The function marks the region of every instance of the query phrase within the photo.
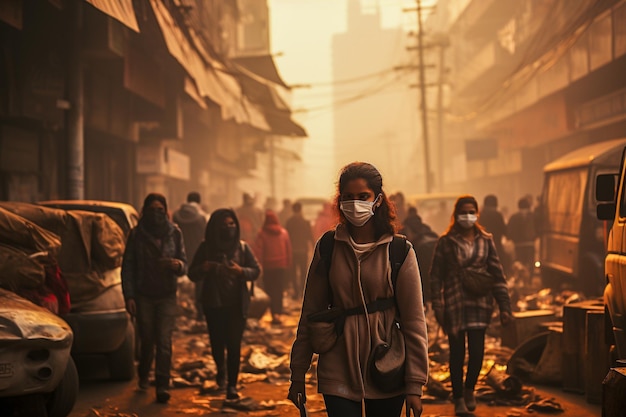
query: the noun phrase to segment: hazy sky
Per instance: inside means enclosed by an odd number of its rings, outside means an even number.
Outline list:
[[[330,82],[332,77],[331,58],[331,45],[332,35],[346,31],[346,16],[347,0],[269,0],[271,23],[271,38],[272,52],[283,54],[276,57],[275,61],[286,83],[293,85]],[[332,141],[333,129],[330,109],[301,113],[296,110],[307,108],[316,108],[329,106],[332,100],[330,87],[294,88],[292,107],[296,112],[293,117],[306,128],[310,137],[306,139],[303,153],[304,167],[304,181],[302,195],[330,196],[333,192],[337,174],[333,164]],[[415,26],[414,13],[403,13],[401,9],[415,5],[415,1],[387,0],[362,0],[361,4],[364,10],[373,12],[378,3],[385,27]]]

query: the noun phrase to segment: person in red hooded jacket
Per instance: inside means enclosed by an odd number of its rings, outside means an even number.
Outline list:
[[[277,214],[270,210],[266,210],[264,225],[257,235],[255,242],[255,252],[258,260],[261,264],[264,272],[263,277],[264,288],[270,298],[270,308],[272,316],[272,324],[281,324],[280,316],[283,314],[283,294],[287,271],[289,270],[292,260],[292,252],[291,243],[288,232],[281,226]]]

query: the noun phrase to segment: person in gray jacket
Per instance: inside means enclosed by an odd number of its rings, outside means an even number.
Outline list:
[[[182,204],[179,209],[174,212],[172,218],[174,223],[178,225],[182,232],[186,251],[190,260],[192,259],[196,252],[204,237],[204,231],[208,217],[200,205],[201,199],[199,192],[190,192],[187,196],[187,202]],[[196,320],[200,321],[204,320],[200,299],[202,292],[201,281],[195,284],[195,296]]]
[[[165,403],[170,399],[169,389],[172,351],[172,334],[175,324],[177,309],[177,277],[186,274],[187,264],[184,244],[180,229],[168,219],[166,198],[161,194],[151,193],[145,198],[139,223],[131,232],[128,238],[122,264],[122,286],[128,313],[136,318],[141,348],[138,368],[139,388],[145,391],[149,385],[149,373],[156,353],[155,367],[156,397],[158,402]]]

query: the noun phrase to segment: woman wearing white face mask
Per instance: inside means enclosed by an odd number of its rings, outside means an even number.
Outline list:
[[[341,333],[330,349],[319,354],[317,370],[318,391],[323,394],[328,417],[361,417],[363,408],[367,417],[394,417],[400,415],[404,402],[416,417],[422,413],[421,395],[428,373],[427,334],[421,290],[421,281],[415,252],[407,241],[394,237],[394,210],[382,188],[382,177],[376,168],[369,163],[355,162],[341,169],[335,207],[339,209],[340,223],[331,234],[332,251],[324,256],[324,236],[318,241],[307,279],[301,316],[291,354],[291,385],[288,397],[297,405],[299,397],[305,399],[305,376],[311,365],[313,349],[307,323],[309,314],[325,310],[329,305],[346,310],[360,309],[360,312],[345,316],[345,322],[338,329]],[[406,347],[404,380],[400,379],[400,386],[389,389],[380,386],[372,375],[369,367],[374,347],[385,341],[384,329],[391,328],[397,317]],[[400,267],[396,266],[397,278],[392,285],[391,242],[400,243],[406,254]],[[371,304],[384,299],[392,301],[383,309],[370,309]]]
[[[506,326],[511,320],[511,305],[503,270],[497,255],[492,235],[486,232],[478,222],[478,204],[474,197],[466,195],[457,199],[449,228],[438,241],[430,273],[432,305],[437,321],[448,336],[450,349],[450,371],[456,415],[467,415],[476,408],[474,389],[482,366],[485,331],[489,325],[495,302],[499,307],[501,324]],[[484,295],[478,295],[462,282],[467,279],[468,269],[479,270],[486,270],[492,280]],[[465,381],[463,381],[463,368],[466,350],[466,335],[469,356]]]

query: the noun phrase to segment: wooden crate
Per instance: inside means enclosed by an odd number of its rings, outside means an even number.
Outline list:
[[[602,417],[624,417],[626,413],[626,367],[620,367],[616,368],[611,368],[608,373],[602,384]]]
[[[531,310],[523,312],[513,312],[514,320],[507,326],[502,328],[501,333],[501,345],[514,349],[521,343],[528,338],[539,333],[543,330],[541,325],[545,322],[551,322],[555,320],[555,313],[550,310]]]
[[[609,370],[609,346],[606,345],[605,338],[604,310],[588,310],[586,316],[585,345],[584,377],[586,398],[588,403],[598,404],[602,404],[602,382],[606,376]]]
[[[585,393],[585,335],[587,312],[593,310],[604,311],[604,306],[602,300],[589,300],[565,305],[563,311],[562,368],[563,386],[563,390],[581,394]]]

